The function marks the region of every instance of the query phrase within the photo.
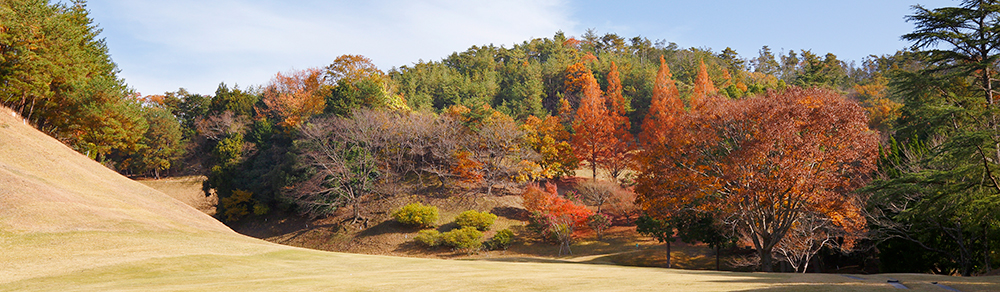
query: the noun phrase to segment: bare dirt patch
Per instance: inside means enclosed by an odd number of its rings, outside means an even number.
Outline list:
[[[218,197],[213,193],[207,197],[202,190],[202,184],[207,178],[204,176],[184,176],[182,177],[174,177],[158,179],[138,179],[137,181],[145,185],[162,192],[170,196],[211,216],[215,215],[218,202]]]

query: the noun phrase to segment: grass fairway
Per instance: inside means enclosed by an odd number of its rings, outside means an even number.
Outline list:
[[[997,291],[996,278],[965,278],[925,275],[862,275],[862,280],[827,274],[776,274],[697,271],[584,264],[520,263],[488,261],[465,261],[388,257],[325,252],[286,247],[244,237],[214,234],[93,232],[13,236],[12,257],[5,253],[3,259],[18,262],[17,267],[6,267],[0,282],[0,291],[333,291],[643,291],[895,291],[884,281],[890,277],[898,279],[915,291],[946,291],[929,283],[936,281],[962,291]]]
[[[326,252],[283,246],[240,235],[203,213],[154,189],[120,176],[26,125],[8,110],[0,108],[0,291],[420,291],[514,291],[533,290],[556,291],[712,291],[757,290],[802,291],[863,291],[896,290],[884,281],[893,276],[917,291],[946,291],[929,283],[934,280],[962,291],[1000,291],[997,277],[964,278],[926,275],[866,275],[860,280],[837,275],[739,273],[628,267],[595,264],[511,262],[507,260],[484,260],[468,261],[389,257]]]

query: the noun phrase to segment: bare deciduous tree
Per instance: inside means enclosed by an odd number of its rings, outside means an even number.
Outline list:
[[[288,193],[291,198],[299,205],[303,212],[312,216],[323,216],[342,206],[351,206],[353,213],[352,224],[362,218],[360,206],[364,199],[372,194],[382,175],[379,170],[372,145],[366,142],[372,138],[367,135],[373,129],[358,127],[359,123],[354,120],[334,117],[315,121],[304,127],[301,132],[302,137],[296,143],[302,153],[303,161],[315,172],[310,178]]]

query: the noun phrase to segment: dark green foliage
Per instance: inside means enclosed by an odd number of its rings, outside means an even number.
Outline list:
[[[989,1],[964,1],[960,6],[928,9],[918,5],[907,19],[915,24],[915,31],[902,37],[912,42],[914,50],[927,49],[916,54],[917,66],[900,67],[892,76],[894,80],[890,85],[903,97],[904,104],[895,137],[881,152],[880,171],[882,175],[865,190],[873,194],[870,203],[872,211],[878,220],[872,221],[874,228],[885,242],[881,246],[889,258],[908,253],[914,257],[932,261],[934,272],[971,274],[990,270],[998,264],[995,258],[1000,206],[1000,121],[1000,114],[994,98],[1000,35],[1000,7]],[[926,272],[927,265],[914,264],[912,272]],[[891,270],[905,267],[888,265]],[[923,251],[915,251],[916,246],[922,247]]]
[[[390,74],[411,108],[421,110],[441,110],[454,105],[465,105],[469,107],[477,106],[491,103],[499,90],[499,82],[497,68],[492,58],[496,47],[473,47],[462,53],[455,53],[439,63],[418,63],[412,67],[404,66]]]
[[[142,175],[152,173],[156,178],[160,178],[160,172],[171,168],[178,159],[183,155],[182,132],[180,123],[167,109],[159,107],[146,107],[142,111],[148,125],[148,129],[139,143],[138,149],[126,158],[122,164],[125,171]]]
[[[341,79],[333,89],[330,94],[326,99],[326,106],[324,113],[340,116],[348,116],[352,110],[360,108],[371,108],[380,105],[384,102],[385,94],[382,86],[379,82],[369,79],[364,79],[352,82],[346,79]]]
[[[671,225],[675,226],[677,230],[677,235],[683,242],[691,244],[698,242],[702,242],[715,249],[716,257],[716,269],[721,271],[721,248],[735,245],[738,238],[729,231],[730,229],[709,213],[691,210],[686,210],[671,218]]]
[[[220,200],[230,197],[237,188],[252,193],[252,198],[255,203],[252,214],[262,215],[275,207],[284,208],[289,207],[280,194],[293,182],[302,181],[307,174],[303,170],[294,168],[297,161],[292,148],[292,143],[296,129],[278,127],[275,122],[257,114],[256,109],[261,105],[260,97],[254,91],[231,88],[221,83],[204,116],[194,118],[198,133],[205,139],[203,151],[211,154],[207,162],[208,174],[202,189],[207,192],[214,189]],[[204,110],[204,102],[196,97],[190,106],[196,113]],[[220,206],[219,214],[225,213],[224,206]]]
[[[422,227],[431,227],[436,226],[438,218],[438,208],[435,206],[426,206],[418,202],[416,203],[409,204],[392,213],[394,219],[403,224]]]
[[[471,210],[460,213],[455,219],[455,223],[462,227],[472,227],[482,231],[488,230],[497,218],[497,216],[488,212],[480,212]]]
[[[452,247],[456,249],[475,250],[482,246],[481,238],[483,237],[482,232],[472,227],[464,227],[459,229],[455,229],[441,234],[441,244],[447,246]]]
[[[885,273],[933,273],[946,274],[960,268],[953,259],[948,259],[946,255],[942,253],[928,252],[925,248],[914,242],[909,240],[898,238],[892,238],[882,242],[877,245],[879,252],[878,256],[880,264],[880,272]],[[936,246],[940,246],[940,242],[930,242],[929,244]]]
[[[550,226],[552,226],[551,217],[546,215],[539,212],[532,212],[529,217],[528,223],[525,227],[531,232],[540,236],[542,240],[555,243],[558,242],[556,235],[551,232]]]
[[[598,240],[603,237],[603,231],[607,229],[607,228],[611,226],[611,222],[609,217],[600,213],[596,213],[588,217],[587,222],[588,226],[597,233]]]
[[[227,111],[231,112],[237,116],[252,117],[256,113],[254,107],[260,99],[259,95],[252,92],[252,90],[242,90],[237,86],[231,89],[224,83],[220,83],[212,100],[209,109],[215,113],[221,113]]]
[[[708,213],[690,210],[678,213],[680,214],[671,218],[671,225],[675,226],[677,230],[677,235],[683,242],[690,243],[702,242],[711,247],[717,247],[734,244],[737,238],[726,232],[726,227],[713,216]]]
[[[637,232],[641,234],[653,237],[658,241],[666,244],[667,261],[666,265],[669,269],[671,266],[671,244],[675,239],[674,227],[669,220],[658,219],[645,214],[636,219]]]
[[[486,244],[489,249],[494,250],[506,250],[512,245],[514,238],[514,232],[508,229],[504,229],[497,232]]]
[[[838,88],[844,85],[848,76],[844,70],[845,65],[832,53],[828,53],[822,58],[808,50],[802,50],[802,56],[803,60],[801,70],[792,84],[803,88],[818,87],[823,87]]]
[[[636,220],[637,232],[644,235],[651,236],[661,243],[666,242],[672,242],[674,239],[674,228],[668,221],[655,218],[647,215],[643,215]]]
[[[544,90],[541,72],[541,67],[525,61],[521,63],[508,62],[501,67],[500,72],[501,80],[499,86],[500,90],[491,104],[496,106],[497,110],[509,115],[517,120],[523,120],[530,115],[538,117],[545,117],[549,112],[543,108],[542,103],[544,95]]]
[[[78,151],[114,166],[134,150],[146,127],[138,104],[122,79],[117,77],[117,66],[111,60],[104,40],[98,37],[101,30],[94,24],[83,2],[61,3],[38,0],[0,2],[0,99],[0,103],[15,110],[42,130],[65,142]]]
[[[203,118],[209,111],[211,105],[212,97],[198,94],[190,94],[184,87],[175,92],[168,92],[163,95],[163,105],[180,123],[184,139],[191,140],[197,135],[196,124],[197,120]]]
[[[113,168],[124,167],[121,163],[140,148],[139,142],[147,128],[140,104],[133,93],[117,75],[117,65],[111,61],[105,42],[98,37],[101,30],[94,24],[83,1],[68,3],[26,0],[0,2],[0,91],[0,104],[10,107],[41,130],[68,144],[72,148]]]

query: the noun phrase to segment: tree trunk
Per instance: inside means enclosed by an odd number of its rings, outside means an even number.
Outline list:
[[[358,206],[358,203],[354,203],[353,206],[353,214],[352,225],[357,223],[360,218],[360,214]]]
[[[666,241],[667,255],[667,268],[672,268],[671,259],[671,245],[670,241]]]
[[[989,257],[990,250],[988,232],[987,225],[983,224],[983,229],[984,257],[984,261],[985,272],[988,273],[992,271],[990,260],[990,255]]]
[[[764,272],[771,272],[773,271],[771,250],[760,249],[758,252],[761,262],[761,271]]]
[[[715,248],[716,248],[716,267],[717,271],[721,271],[720,264],[720,246],[717,245]]]
[[[592,169],[592,177],[594,182],[598,181],[596,179],[597,172],[596,169],[596,162],[591,161]]]

